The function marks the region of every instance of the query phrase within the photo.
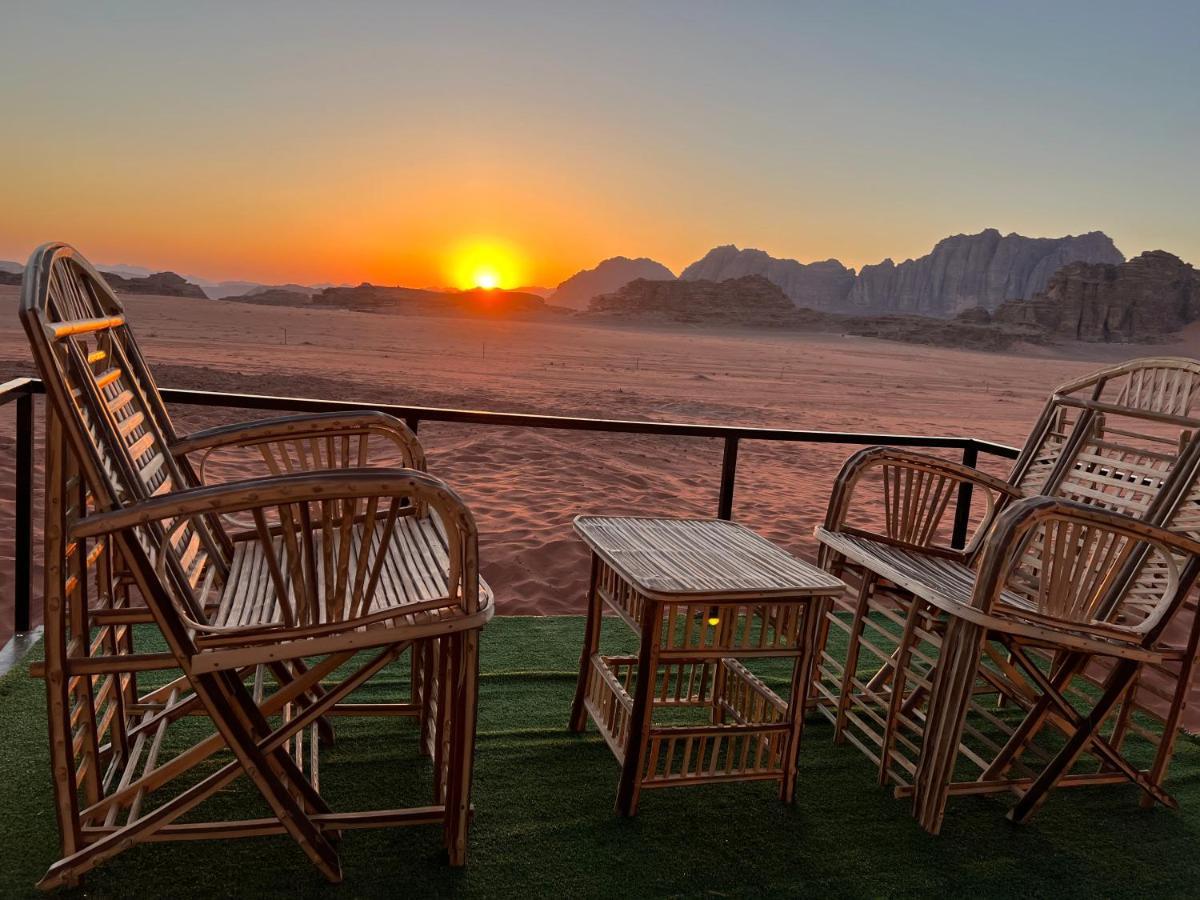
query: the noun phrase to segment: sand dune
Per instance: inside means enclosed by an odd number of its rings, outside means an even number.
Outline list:
[[[813,429],[968,434],[1019,444],[1051,387],[1109,360],[1146,352],[1145,348],[1075,347],[1023,356],[973,353],[826,335],[677,329],[642,330],[561,323],[411,317],[267,307],[175,298],[129,297],[125,304],[161,385],[526,412]],[[426,422],[420,428],[432,471],[451,482],[467,498],[481,523],[483,571],[496,589],[500,613],[569,612],[582,610],[586,558],[569,525],[577,512],[713,515],[716,507],[721,448],[715,440],[467,426]],[[740,452],[735,517],[808,557],[814,552],[810,529],[823,513],[831,481],[852,446],[745,444]],[[13,419],[10,407],[0,418],[0,641],[11,626]],[[16,316],[16,289],[0,287],[0,377],[33,373],[29,353]],[[175,411],[181,432],[259,416],[252,412],[180,408]],[[250,474],[249,463],[224,474]]]

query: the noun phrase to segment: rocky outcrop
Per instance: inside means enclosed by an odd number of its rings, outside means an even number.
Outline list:
[[[845,312],[910,313],[948,317],[978,305],[992,311],[1007,299],[1031,297],[1045,288],[1052,274],[1070,262],[1118,264],[1125,260],[1109,238],[1100,231],[1059,238],[1030,238],[1015,234],[1002,235],[995,229],[987,229],[978,234],[951,236],[939,242],[930,254],[896,265],[891,259],[862,268],[846,301]]]
[[[1090,342],[1133,342],[1154,340],[1177,331],[1189,323],[1200,320],[1200,272],[1170,253],[1152,250],[1119,265],[1073,263],[1063,267],[1050,278],[1045,290],[1028,299],[1005,303],[997,309],[994,318],[997,323],[1036,328],[1051,336]]]
[[[19,286],[22,282],[22,272],[13,272],[4,270],[0,270],[0,285],[11,286]]]
[[[549,303],[579,309],[587,309],[590,300],[594,297],[616,291],[635,279],[674,280],[675,276],[668,268],[649,258],[632,259],[620,256],[604,260],[593,269],[581,271],[562,282],[548,298]]]
[[[151,295],[208,299],[203,289],[199,286],[188,281],[174,272],[160,272],[141,277],[125,277],[112,272],[102,272],[103,276],[113,290],[119,293]]]
[[[790,319],[797,311],[793,303],[779,287],[764,277],[756,274],[721,281],[706,280],[660,280],[638,279],[627,284],[617,291],[595,297],[590,301],[589,312],[595,315],[680,322],[732,323],[754,325]]]
[[[637,280],[612,293],[592,299],[588,316],[628,321],[757,327],[844,334],[895,341],[991,351],[1008,349],[1019,342],[1044,343],[1043,337],[1035,327],[995,324],[986,309],[974,308],[951,320],[921,316],[850,316],[795,306],[779,287],[761,275],[751,275],[719,282],[707,280],[685,280],[667,281]]]
[[[836,260],[804,264],[795,260],[775,258],[758,249],[740,249],[732,244],[713,248],[701,259],[685,268],[680,275],[681,279],[719,281],[751,275],[764,277],[779,287],[796,305],[822,309],[838,309],[854,284],[856,273]]]

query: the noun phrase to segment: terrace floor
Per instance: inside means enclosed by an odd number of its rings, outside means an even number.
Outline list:
[[[774,784],[730,784],[647,792],[637,818],[622,821],[611,813],[619,770],[596,731],[578,737],[565,732],[583,626],[580,617],[498,618],[484,629],[474,823],[469,865],[459,872],[445,867],[438,828],[347,832],[340,846],[345,880],[339,887],[325,884],[290,840],[279,836],[238,841],[144,845],[124,854],[86,877],[80,896],[432,896],[779,896],[816,893],[829,896],[997,895],[1072,896],[1194,896],[1200,876],[1200,740],[1181,737],[1170,786],[1182,809],[1142,811],[1134,787],[1077,789],[1055,793],[1031,826],[1014,827],[1004,819],[1005,799],[956,797],[950,804],[941,838],[920,832],[903,803],[875,783],[874,769],[855,748],[831,744],[832,729],[822,720],[810,723],[801,752],[799,798],[793,809],[777,802]],[[36,895],[33,886],[56,856],[57,840],[47,759],[43,686],[19,667],[0,682],[0,897]],[[371,804],[425,801],[428,764],[417,756],[413,723],[386,719],[339,719],[337,745],[323,757],[322,790],[337,808],[368,808]],[[255,794],[242,779],[215,802],[246,816],[257,814]],[[403,676],[399,668],[378,679],[364,693],[387,694]],[[606,646],[621,647],[623,625],[609,621]]]

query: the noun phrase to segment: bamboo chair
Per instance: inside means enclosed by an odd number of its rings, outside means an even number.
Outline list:
[[[1147,360],[1112,368],[1062,388],[1052,396],[1008,482],[918,454],[877,448],[854,455],[838,478],[825,527],[817,529],[825,564],[838,574],[858,576],[858,596],[833,608],[826,621],[849,634],[845,663],[823,652],[818,689],[824,713],[834,722],[836,740],[853,742],[877,764],[880,783],[896,783],[898,794],[911,794],[922,752],[923,722],[945,630],[954,619],[939,602],[951,596],[960,604],[970,602],[983,556],[994,550],[1001,509],[1033,501],[1020,499],[1030,487],[1070,502],[1081,502],[1150,526],[1163,524],[1170,511],[1164,493],[1174,480],[1188,477],[1184,464],[1200,423],[1190,412],[1200,393],[1200,364],[1185,360]],[[1182,596],[1153,635],[1155,658],[1143,657],[1113,719],[1111,740],[1118,749],[1132,732],[1155,748],[1149,781],[1158,791],[1172,752],[1175,733],[1193,671],[1194,603]],[[1055,644],[1016,651],[1000,639],[983,642],[967,702],[985,725],[968,724],[968,733],[980,745],[964,751],[990,778],[952,783],[949,793],[978,793],[1034,783],[1030,767],[1022,766],[1024,782],[996,779],[985,760],[1007,716],[984,707],[979,695],[990,693],[1022,711],[1046,702],[1044,687],[1026,668],[1029,663],[1058,666],[1073,658]],[[948,546],[944,519],[951,498],[964,483],[985,494],[984,510],[970,544],[961,550]],[[1090,686],[1105,687],[1113,670],[1112,658],[1096,650],[1085,664],[1074,665],[1059,688],[1085,698]],[[1144,602],[1161,597],[1163,569],[1141,573],[1126,586]],[[1055,783],[1067,785],[1126,779],[1106,758],[1104,772],[1065,776]],[[878,489],[884,497],[874,519],[862,510],[863,494]],[[923,811],[922,824],[933,832],[940,827],[942,803]],[[863,667],[876,669],[871,677],[858,674]],[[1162,730],[1146,728],[1147,717]],[[1026,819],[1035,806],[1016,814]]]
[[[342,877],[331,839],[347,828],[441,823],[452,865],[465,862],[474,739],[479,630],[493,614],[491,592],[478,576],[477,534],[471,513],[448,487],[425,473],[419,445],[400,422],[381,416],[293,417],[177,438],[116,297],[91,266],[69,246],[51,243],[34,252],[24,280],[21,315],[47,388],[45,660],[52,765],[63,854],[40,884],[47,888],[74,882],[88,869],[140,842],[289,833],[331,882]],[[319,793],[319,749],[331,715],[400,714],[420,719],[422,749],[433,758],[433,805],[415,808],[334,813]],[[203,487],[187,456],[235,447],[253,447],[273,474],[263,478]],[[196,821],[191,811],[242,774],[253,783],[273,815],[238,821]],[[349,704],[347,696],[411,648],[417,657],[413,698],[396,704]],[[214,733],[190,746],[175,747],[170,726],[196,713],[210,718]],[[162,631],[168,653],[134,653],[132,626],[149,618]],[[368,469],[370,439],[381,436],[403,453],[407,468]],[[138,694],[136,672],[178,668],[183,674],[152,692]],[[222,750],[230,761],[197,782],[188,773]]]

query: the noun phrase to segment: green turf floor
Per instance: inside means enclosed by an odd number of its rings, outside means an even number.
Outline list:
[[[87,876],[79,892],[92,896],[425,896],[520,897],[1021,895],[1026,896],[1195,896],[1200,890],[1200,743],[1181,739],[1170,786],[1181,801],[1182,811],[1140,810],[1132,787],[1081,789],[1056,793],[1029,827],[1013,827],[1002,817],[1009,801],[995,798],[953,798],[941,838],[928,837],[911,821],[904,803],[876,784],[873,767],[855,748],[831,744],[831,728],[822,721],[809,723],[801,753],[799,799],[793,809],[779,804],[773,783],[730,784],[647,792],[637,818],[622,821],[611,813],[619,771],[610,751],[593,730],[583,737],[564,732],[583,622],[580,618],[497,618],[484,630],[475,805],[469,864],[463,871],[446,868],[436,827],[347,832],[340,847],[345,883],[327,886],[289,838],[140,845]],[[0,681],[0,896],[25,896],[55,857],[58,839],[52,811],[42,684],[17,671]],[[336,809],[427,803],[428,764],[417,756],[413,725],[405,720],[339,719],[337,744],[322,757],[322,789]],[[254,791],[241,779],[213,803],[246,814],[260,813]],[[366,699],[396,691],[398,669],[358,695]],[[609,646],[629,645],[612,621]]]

